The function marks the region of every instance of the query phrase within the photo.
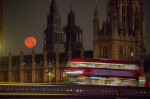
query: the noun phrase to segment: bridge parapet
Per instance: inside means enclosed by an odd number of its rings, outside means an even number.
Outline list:
[[[124,87],[106,86],[99,86],[91,85],[93,86],[83,85],[58,85],[40,84],[35,84],[29,83],[31,84],[1,84],[0,87],[0,92],[1,96],[0,97],[18,97],[22,97],[19,95],[25,95],[26,97],[35,96],[33,97],[38,97],[40,95],[44,97],[44,96],[48,97],[57,96],[61,96],[66,97],[64,96],[77,97],[88,97],[86,98],[93,97],[98,97],[98,98],[102,97],[108,99],[110,99],[114,97],[120,97],[125,98],[132,97],[140,99],[144,99],[141,97],[145,97],[145,99],[149,99],[150,97],[150,88],[136,87]],[[142,98],[139,98],[140,97]]]

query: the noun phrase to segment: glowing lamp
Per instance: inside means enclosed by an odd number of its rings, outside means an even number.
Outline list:
[[[131,54],[132,58],[134,55],[132,51]]]

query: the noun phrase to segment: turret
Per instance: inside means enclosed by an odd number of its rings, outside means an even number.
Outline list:
[[[68,25],[75,25],[75,16],[72,10],[72,6],[71,5],[71,10],[68,16]]]
[[[58,8],[57,7],[56,0],[52,0],[52,2],[50,6],[50,11],[53,13],[58,13]]]

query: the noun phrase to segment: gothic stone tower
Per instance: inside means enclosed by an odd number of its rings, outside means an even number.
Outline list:
[[[57,44],[58,42],[59,44],[59,51],[61,52],[65,52],[64,44],[65,40],[64,41],[65,35],[65,34],[62,28],[61,27],[61,17],[58,12],[58,8],[56,2],[56,0],[52,0],[50,7],[50,12],[47,18],[47,27],[45,31],[44,32],[45,36],[44,34],[44,38],[45,44],[43,45],[45,45],[47,49],[47,53],[50,54],[50,53],[54,53],[56,52]]]
[[[126,60],[139,61],[142,53],[146,52],[145,43],[144,23],[144,6],[142,0],[110,0],[108,4],[107,5],[107,16],[105,22],[104,22],[101,30],[99,30],[99,23],[98,16],[97,5],[95,11],[93,24],[94,26],[94,31],[93,35],[94,37],[93,42],[94,50],[93,52],[94,56],[92,57],[97,58],[106,58],[116,60]]]
[[[83,33],[81,29],[75,24],[75,15],[72,10],[72,7],[71,10],[69,14],[68,15],[68,23],[66,27],[64,27],[64,30],[66,34],[66,43],[65,44],[66,52],[68,52],[69,46],[71,46],[72,52],[80,53],[81,52],[82,44],[82,39]]]
[[[1,67],[1,63],[2,53],[2,0],[0,0],[0,65]]]

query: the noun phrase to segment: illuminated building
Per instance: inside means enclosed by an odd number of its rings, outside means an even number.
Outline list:
[[[93,24],[94,28],[93,39],[93,57],[96,58],[104,58],[116,60],[124,60],[139,61],[141,56],[141,54],[146,52],[145,42],[144,23],[144,6],[142,0],[109,0],[109,2],[107,5],[107,15],[105,20],[103,24],[101,29],[99,29],[99,24],[100,22],[98,13],[97,4],[95,10]]]
[[[64,31],[61,27],[61,17],[58,12],[58,8],[57,4],[55,0],[52,0],[50,7],[50,12],[48,16],[47,17],[47,27],[45,31],[44,32],[44,43],[43,54],[41,54],[37,55],[33,47],[32,54],[33,55],[24,55],[22,48],[19,56],[12,56],[12,54],[11,49],[8,56],[9,57],[3,57],[3,60],[2,67],[0,67],[0,82],[16,82],[29,83],[33,82],[37,83],[44,82],[62,83],[63,81],[63,69],[66,65],[67,60],[74,57],[84,57],[84,50],[82,42],[82,30],[74,24],[72,23],[75,23],[75,15],[73,15],[73,12],[68,15],[68,22],[72,24],[68,24],[65,28],[66,34],[71,32],[70,31],[71,31],[79,37],[73,37],[73,35],[71,36],[72,38],[68,40],[69,37],[65,35]],[[82,53],[77,54],[72,51],[78,51]],[[69,31],[67,30],[71,27],[75,28],[74,29]],[[74,48],[72,47],[75,46]]]
[[[55,0],[52,0],[50,8],[50,12],[47,18],[47,27],[44,33],[44,43],[43,54],[37,55],[33,48],[32,55],[24,55],[22,49],[19,56],[12,56],[11,50],[8,57],[4,57],[3,66],[4,67],[0,67],[0,81],[5,82],[9,81],[10,82],[49,82],[49,78],[47,72],[52,72],[55,76],[50,80],[58,83],[63,81],[62,72],[63,69],[66,64],[67,60],[72,58],[79,57],[84,57],[84,50],[82,42],[82,29],[75,25],[75,16],[72,9],[68,16],[68,23],[64,30],[61,27],[61,17],[58,12],[58,7]],[[90,53],[90,55],[85,54],[85,57],[89,57],[93,54],[93,58],[107,58],[115,60],[140,60],[140,54],[146,51],[145,47],[144,26],[144,17],[143,4],[141,0],[110,0],[110,1],[107,7],[107,16],[105,21],[101,30],[99,30],[99,23],[97,5],[95,11],[93,25],[94,25],[93,42],[93,53]],[[126,25],[130,23],[130,26]],[[78,53],[73,53],[77,51]]]

